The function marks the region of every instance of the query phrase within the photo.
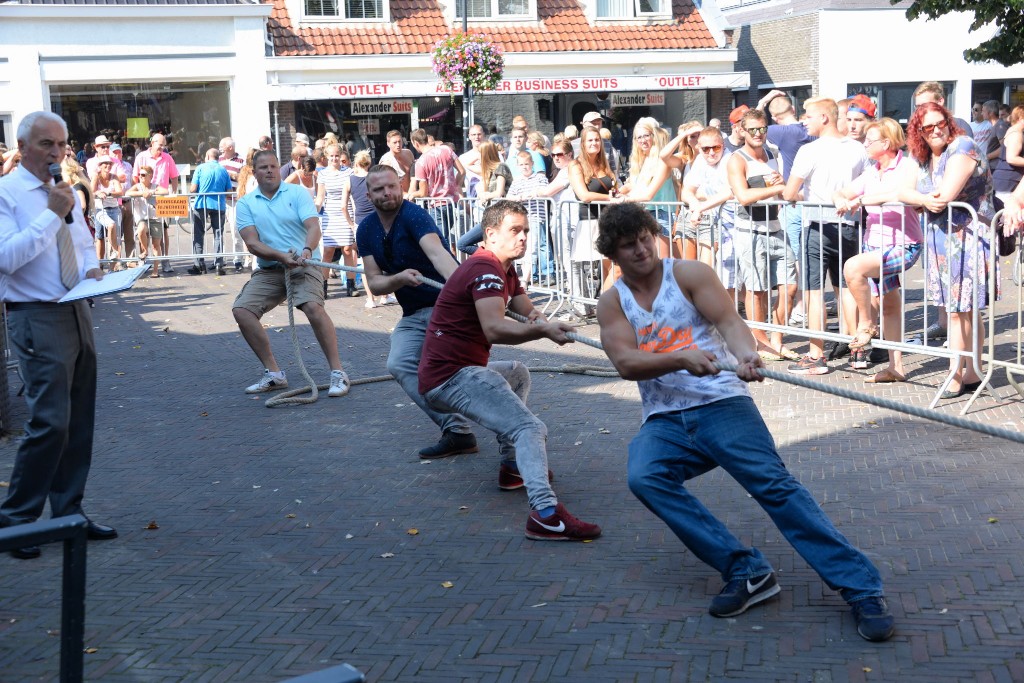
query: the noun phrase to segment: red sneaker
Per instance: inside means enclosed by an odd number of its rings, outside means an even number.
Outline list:
[[[524,482],[518,470],[502,461],[500,465],[498,481],[499,489],[508,491],[520,489],[524,487]],[[548,473],[549,483],[553,482],[554,478],[553,473],[549,468]]]
[[[525,535],[532,540],[548,540],[552,541],[581,540],[595,539],[601,535],[601,530],[598,525],[587,523],[575,518],[559,503],[556,507],[554,514],[546,519],[541,518],[538,511],[531,511],[527,521]]]

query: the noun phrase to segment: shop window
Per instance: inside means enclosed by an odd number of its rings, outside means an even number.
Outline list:
[[[230,134],[230,114],[227,82],[161,82],[88,85],[51,85],[51,111],[64,118],[69,130],[69,138],[84,144],[103,134],[118,140],[124,149],[124,158],[130,161],[135,150],[145,148],[152,133],[160,132],[167,137],[167,151],[179,165],[194,165],[203,162],[205,151],[211,146],[216,147],[220,139]]]
[[[521,18],[536,18],[535,0],[456,0],[454,6],[456,19],[461,19],[463,15],[463,7],[467,7],[468,19]]]
[[[310,18],[315,17],[357,20],[386,20],[384,13],[384,0],[304,0],[305,6],[305,17]]]
[[[671,0],[597,0],[596,7],[596,16],[600,19],[629,19],[642,17],[667,16],[671,14]]]

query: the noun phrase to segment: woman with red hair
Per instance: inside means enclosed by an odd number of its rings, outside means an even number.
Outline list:
[[[960,355],[951,358],[951,378],[942,398],[949,399],[979,388],[983,328],[973,326],[972,313],[975,308],[983,309],[989,304],[989,279],[994,277],[998,287],[998,274],[989,271],[992,232],[989,224],[994,213],[991,176],[985,152],[958,127],[949,111],[933,101],[917,107],[908,124],[907,149],[921,167],[916,190],[904,190],[899,196],[903,202],[924,208],[927,258],[927,290],[930,301],[946,308],[948,313],[948,341],[950,350],[963,351],[974,348],[973,362],[966,363]],[[953,202],[968,204],[974,211],[948,205]]]

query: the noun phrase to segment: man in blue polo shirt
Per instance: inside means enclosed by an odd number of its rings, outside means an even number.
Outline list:
[[[285,374],[278,365],[272,351],[268,335],[260,322],[261,316],[284,301],[287,295],[285,277],[290,278],[294,306],[306,315],[331,368],[329,396],[338,397],[348,393],[351,384],[340,362],[334,325],[324,308],[323,276],[319,268],[305,265],[306,258],[320,259],[319,245],[321,233],[317,211],[308,191],[302,186],[281,182],[279,162],[272,150],[262,150],[253,157],[253,171],[258,187],[239,200],[236,209],[237,226],[249,252],[256,256],[258,266],[235,300],[232,311],[243,337],[257,356],[265,369],[260,381],[248,387],[245,393],[260,393],[289,386]]]
[[[206,265],[202,254],[205,248],[205,229],[208,221],[213,234],[215,256],[214,265],[218,275],[225,275],[223,252],[223,237],[224,215],[226,207],[226,194],[232,191],[232,185],[228,172],[218,163],[219,150],[214,147],[206,151],[205,162],[197,167],[192,179],[189,190],[194,195],[192,210],[193,238],[193,252],[196,256],[194,265],[187,272],[192,275],[206,274]]]
[[[368,286],[373,295],[395,294],[403,310],[403,316],[392,332],[387,368],[418,407],[443,430],[439,443],[419,451],[419,456],[426,459],[477,452],[478,446],[467,419],[461,415],[439,413],[428,406],[418,390],[418,371],[421,349],[439,289],[419,283],[418,274],[436,281],[445,281],[458,266],[445,239],[428,213],[414,203],[404,200],[398,173],[389,165],[376,165],[369,169],[366,181],[367,194],[376,211],[362,220],[357,229],[357,249],[362,258]]]

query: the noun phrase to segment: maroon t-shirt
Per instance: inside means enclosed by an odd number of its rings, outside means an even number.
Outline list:
[[[506,306],[510,299],[525,292],[512,264],[507,271],[503,271],[501,263],[493,253],[481,247],[455,271],[447,281],[434,306],[422,349],[418,373],[420,394],[425,393],[441,385],[466,366],[487,366],[491,346],[483,332],[474,303],[479,299],[502,296]]]

